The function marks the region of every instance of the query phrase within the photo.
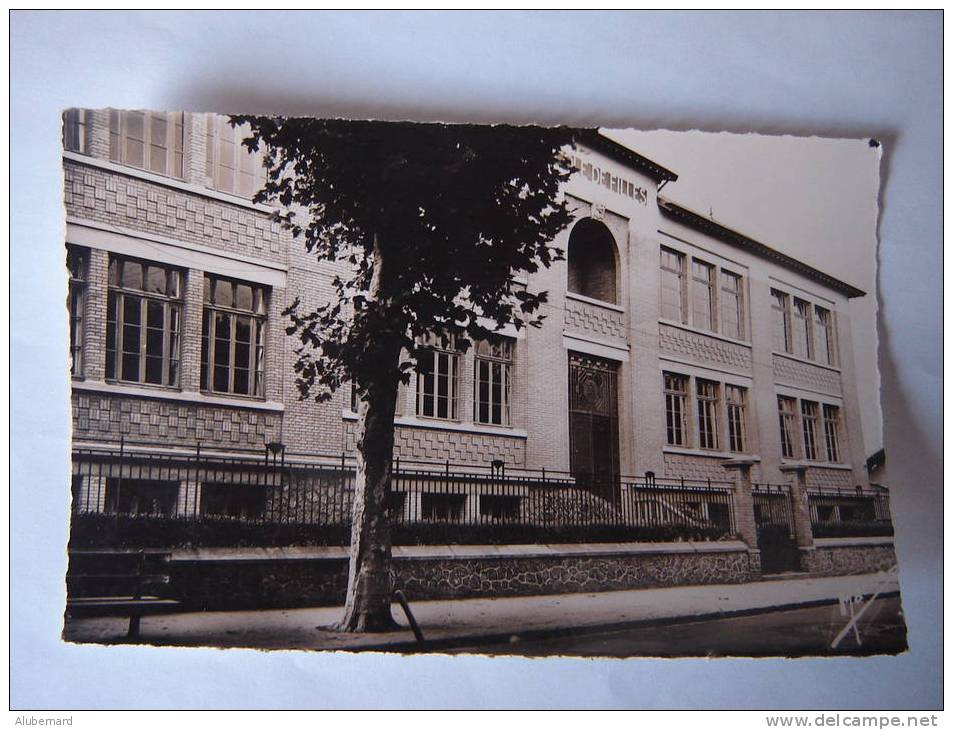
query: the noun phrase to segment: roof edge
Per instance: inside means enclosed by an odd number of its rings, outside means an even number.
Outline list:
[[[589,147],[614,159],[626,165],[640,170],[648,174],[658,183],[665,181],[673,182],[679,178],[677,174],[604,135],[597,129],[577,129],[573,135],[574,141]]]
[[[751,238],[665,198],[657,197],[658,207],[663,214],[694,229],[710,235],[724,242],[749,251],[761,257],[775,262],[833,290],[844,295],[849,299],[866,296],[866,292]]]

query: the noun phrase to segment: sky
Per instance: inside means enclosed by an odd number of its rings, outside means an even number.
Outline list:
[[[744,234],[865,291],[866,296],[849,301],[865,452],[869,456],[883,446],[879,372],[877,365],[877,230],[880,148],[871,146],[868,140],[697,132],[602,130],[607,135],[678,174],[678,180],[665,186],[662,195]]]

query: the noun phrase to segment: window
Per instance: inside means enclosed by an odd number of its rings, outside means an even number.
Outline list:
[[[203,389],[212,392],[260,397],[264,396],[263,382],[266,311],[265,291],[262,286],[206,275],[204,279],[204,311],[202,335],[201,382]]]
[[[391,520],[395,522],[405,519],[408,501],[408,494],[404,491],[391,491],[386,498],[386,502],[388,514]]]
[[[805,459],[814,460],[818,460],[817,445],[817,428],[818,406],[817,402],[806,401],[801,401],[801,419]]]
[[[452,494],[422,493],[421,498],[421,511],[423,519],[427,520],[450,521],[458,521],[462,518],[465,502],[465,495]]]
[[[661,318],[682,323],[686,323],[685,308],[686,291],[684,275],[685,256],[667,248],[663,247],[660,250],[660,262],[661,280],[660,284],[661,296]]]
[[[840,462],[839,443],[839,410],[837,406],[782,396],[778,397],[781,434],[782,457],[789,459],[803,458],[806,460],[836,462]],[[795,435],[799,430],[801,437],[796,440]],[[823,444],[818,440],[823,432]]]
[[[772,304],[772,309],[774,317],[774,330],[775,336],[774,347],[776,352],[791,352],[791,335],[790,322],[789,299],[788,295],[772,288],[771,292]]]
[[[710,331],[714,330],[715,295],[713,282],[714,274],[714,267],[697,259],[692,260],[692,278],[693,326]]]
[[[212,483],[206,482],[202,484],[200,507],[202,515],[247,520],[254,520],[263,518],[265,513],[267,492],[265,487],[256,485],[219,483]]]
[[[835,406],[825,404],[823,407],[823,421],[827,460],[831,462],[836,462],[840,461],[838,437],[839,427],[839,408]]]
[[[793,354],[799,357],[813,359],[813,353],[811,331],[811,305],[807,302],[794,297],[794,302],[792,322]]]
[[[814,311],[815,318],[814,323],[815,349],[816,358],[821,362],[830,365],[836,365],[836,356],[832,317],[830,310],[815,306]]]
[[[179,483],[175,481],[140,479],[123,479],[112,477],[106,479],[105,498],[107,512],[134,515],[173,516],[176,507]]]
[[[86,153],[87,149],[86,139],[87,129],[87,111],[82,109],[70,109],[65,112],[63,116],[63,144],[65,150],[80,153]]]
[[[703,449],[718,449],[718,384],[707,380],[697,379],[696,383],[699,447]]]
[[[775,351],[789,353],[798,357],[830,365],[836,365],[836,346],[832,312],[825,308],[793,296],[793,309],[790,305],[791,297],[784,293],[772,288],[772,307],[775,318]]]
[[[431,337],[426,340],[427,349],[418,352],[417,401],[417,415],[455,421],[458,417],[458,380],[460,356],[453,338],[443,338]]]
[[[779,396],[778,401],[782,457],[790,459],[796,458],[796,444],[797,422],[796,399]]]
[[[158,174],[181,178],[183,174],[184,126],[182,113],[163,113],[110,110],[110,159],[115,162],[144,169]]]
[[[89,251],[70,246],[67,250],[67,266],[69,274],[69,281],[68,304],[70,320],[70,340],[71,374],[75,376],[83,375],[83,350],[86,288],[87,284],[86,275]]]
[[[660,318],[690,325],[695,328],[712,332],[720,332],[734,339],[745,339],[743,276],[697,258],[691,258],[691,280],[687,282],[686,271],[687,255],[662,246],[660,250]]]
[[[251,132],[247,124],[236,128],[230,125],[227,117],[210,114],[206,116],[206,165],[207,185],[214,189],[251,199],[265,183],[265,173],[260,152],[252,153],[241,145],[241,140]]]
[[[678,446],[688,446],[687,411],[688,377],[667,372],[663,373],[666,417],[667,444]]]
[[[474,408],[474,421],[485,424],[510,425],[510,399],[512,356],[512,342],[501,338],[497,340],[476,342],[475,351]]]
[[[721,299],[720,303],[721,321],[721,331],[725,336],[737,339],[744,339],[744,316],[742,282],[742,276],[723,270],[721,270]]]
[[[730,385],[725,385],[725,389],[728,429],[729,451],[734,452],[746,452],[746,416],[745,411],[746,389],[741,387]]]
[[[585,218],[576,223],[570,235],[567,254],[568,274],[568,291],[591,298],[615,304],[617,300],[616,287],[616,258],[614,238],[605,224],[590,218]]]
[[[479,500],[479,507],[480,517],[485,520],[494,521],[511,521],[518,520],[520,516],[520,497],[507,495],[480,495]]]
[[[133,383],[144,383],[167,386],[177,386],[179,377],[181,313],[181,272],[159,264],[112,256],[109,263],[106,345],[106,378]]]

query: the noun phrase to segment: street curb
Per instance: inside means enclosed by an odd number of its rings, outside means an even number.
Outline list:
[[[839,602],[840,598],[825,598],[802,602],[794,602],[768,606],[672,617],[664,617],[597,624],[574,627],[513,631],[489,634],[465,635],[426,640],[422,642],[408,641],[349,647],[334,647],[333,650],[354,653],[367,652],[431,653],[443,649],[458,648],[462,646],[473,647],[509,643],[512,636],[518,636],[520,641],[575,637],[641,628],[675,625],[721,619],[735,618],[783,611],[834,605]],[[859,594],[862,599],[900,597],[900,590]]]

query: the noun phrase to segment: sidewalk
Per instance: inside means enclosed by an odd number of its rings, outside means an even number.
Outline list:
[[[524,639],[718,617],[832,603],[846,596],[891,593],[898,591],[896,572],[841,577],[776,579],[745,584],[693,586],[525,597],[412,602],[410,606],[426,640],[423,645],[417,644],[399,605],[393,604],[393,614],[403,631],[357,635],[336,632],[328,628],[342,617],[343,607],[335,607],[219,612],[194,612],[142,618],[140,644],[322,650],[435,651],[448,647],[506,642],[515,634]],[[85,643],[120,643],[126,631],[127,618],[69,619],[64,636],[67,641]]]

